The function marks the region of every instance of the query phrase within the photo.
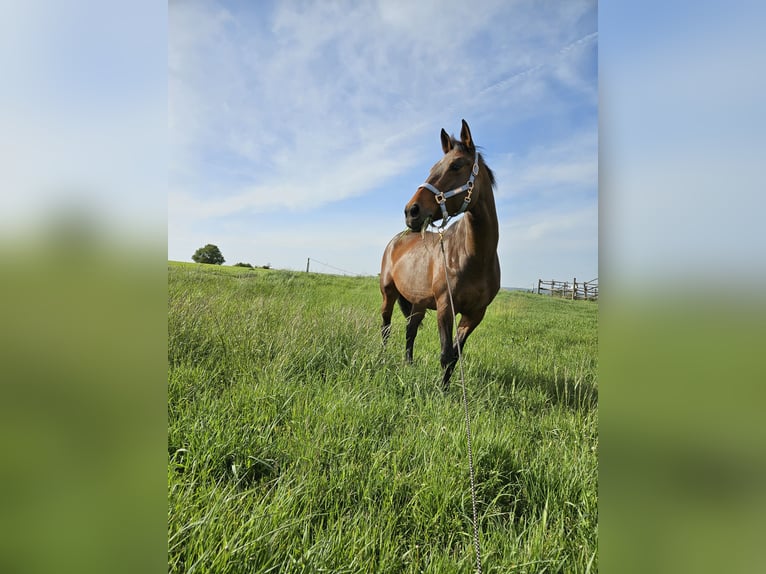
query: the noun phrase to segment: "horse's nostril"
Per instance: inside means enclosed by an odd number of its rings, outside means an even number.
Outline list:
[[[410,217],[417,217],[419,213],[419,205],[416,203],[410,207],[409,212]]]

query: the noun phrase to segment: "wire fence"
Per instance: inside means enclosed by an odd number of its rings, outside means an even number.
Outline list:
[[[310,267],[312,263],[318,264],[343,274],[358,277],[365,276],[364,274],[352,272],[312,258],[307,258],[306,273],[311,271]]]

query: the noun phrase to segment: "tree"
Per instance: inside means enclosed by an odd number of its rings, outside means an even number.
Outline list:
[[[220,265],[226,261],[219,249],[216,245],[208,244],[196,251],[192,257],[192,261],[199,263],[213,264]]]

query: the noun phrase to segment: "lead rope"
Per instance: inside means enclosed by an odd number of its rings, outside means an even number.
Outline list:
[[[445,277],[453,319],[453,322],[456,326],[456,334],[461,383],[465,418],[465,422],[469,468],[470,483],[472,506],[473,530],[473,540],[476,558],[476,566],[478,574],[482,574],[481,556],[479,540],[479,531],[477,517],[477,507],[474,477],[473,455],[471,441],[470,420],[463,367],[462,354],[461,347],[457,333],[457,322],[451,287],[449,281],[447,267],[447,261],[443,239],[443,227],[439,232],[441,250],[444,260]]]

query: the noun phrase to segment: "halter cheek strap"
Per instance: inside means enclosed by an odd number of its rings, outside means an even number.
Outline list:
[[[435,199],[442,211],[442,223],[440,227],[444,227],[450,218],[456,216],[465,212],[470,204],[475,178],[478,174],[479,170],[478,157],[478,151],[475,152],[475,159],[468,182],[462,186],[444,193],[440,191],[434,186],[428,183],[421,184],[419,187],[427,189],[435,195]],[[447,211],[446,204],[446,200],[454,196],[466,192],[466,196],[461,206],[457,212],[450,216]]]

